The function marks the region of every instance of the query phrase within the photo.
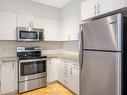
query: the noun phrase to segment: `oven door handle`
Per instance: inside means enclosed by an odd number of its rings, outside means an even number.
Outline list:
[[[22,62],[29,62],[42,61],[47,61],[47,59],[45,58],[41,59],[31,59],[23,60],[19,60],[20,64]]]

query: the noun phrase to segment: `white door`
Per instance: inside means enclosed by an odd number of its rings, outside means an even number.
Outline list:
[[[0,11],[0,40],[16,40],[16,35],[15,37],[16,31],[16,14],[14,13],[2,11]]]
[[[47,64],[47,73],[48,83],[49,83],[53,82],[57,80],[57,59],[55,58],[49,58]]]
[[[14,62],[4,62],[3,64],[2,62],[1,73],[1,90],[2,94],[8,93],[12,92],[17,91],[17,76],[18,78],[17,73],[17,65],[16,64],[18,63]]]
[[[99,14],[104,14],[105,13],[114,11],[119,9],[125,7],[127,3],[126,4],[126,0],[98,0]]]
[[[84,20],[95,16],[97,11],[96,8],[97,10],[96,1],[97,0],[82,0],[81,5],[81,20]]]

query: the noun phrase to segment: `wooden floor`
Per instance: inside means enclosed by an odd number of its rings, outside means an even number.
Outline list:
[[[39,89],[28,92],[21,94],[18,95],[75,95],[72,93],[67,89],[60,84],[59,83],[55,83],[50,85],[49,85],[46,87]]]

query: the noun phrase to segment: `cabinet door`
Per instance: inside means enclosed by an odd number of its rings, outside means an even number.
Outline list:
[[[43,19],[39,17],[33,17],[33,27],[36,28],[43,29]]]
[[[17,73],[17,66],[16,62],[4,62],[3,64],[2,62],[1,73],[1,93],[3,94],[12,92],[17,91],[17,76],[18,78]]]
[[[79,27],[80,21],[80,13],[79,15],[78,13],[70,17],[68,17],[61,21],[61,29],[63,36],[63,41],[76,40],[78,40]]]
[[[96,0],[82,0],[81,5],[81,20],[84,20],[95,16],[97,11],[96,1],[97,2]]]
[[[49,83],[57,80],[57,59],[55,58],[50,58],[48,59],[47,68],[47,78]]]
[[[14,13],[2,11],[0,11],[0,27],[1,25],[0,30],[0,40],[16,40],[16,35],[15,37],[16,31],[16,14]]]
[[[33,27],[33,21],[34,17],[32,15],[18,14],[17,15],[17,26],[20,27],[30,27],[28,26]]]
[[[73,66],[72,69],[72,77],[73,75],[72,79],[73,81],[72,90],[78,95],[79,93],[79,67],[77,66]]]
[[[58,81],[62,83],[63,83],[63,82],[64,76],[63,78],[64,72],[64,67],[62,66],[64,66],[62,62],[62,59],[61,58],[57,59],[59,60],[58,65],[58,72],[57,70],[58,74]]]
[[[60,25],[59,21],[55,20],[45,19],[43,20],[44,22],[44,40],[47,41],[58,41],[62,38],[59,36],[60,29],[60,27],[59,23]]]
[[[67,41],[70,40],[70,23],[69,25],[70,21],[71,20],[68,20],[67,18],[61,21],[61,27],[62,35],[62,39],[63,41]]]
[[[98,0],[98,4],[97,5],[99,8],[99,14],[104,14],[105,13],[114,11],[125,7],[127,3],[125,1],[127,0]]]

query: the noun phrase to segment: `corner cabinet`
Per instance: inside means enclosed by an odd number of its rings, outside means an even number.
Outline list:
[[[15,37],[16,31],[16,14],[11,12],[1,11],[0,12],[0,40],[16,40],[16,35]]]
[[[62,59],[62,63],[60,64],[64,67],[60,68],[62,69],[57,72],[62,74],[62,80],[63,78],[62,82],[60,79],[59,81],[68,88],[72,91],[77,95],[79,95],[79,67],[78,63],[68,60],[64,59]]]
[[[7,62],[2,62],[1,71],[1,93],[3,94],[16,93],[17,89],[17,84],[18,86],[17,79],[18,81],[17,77],[18,78],[17,70],[18,72],[17,67],[17,61],[5,61]]]
[[[127,3],[127,1],[125,0],[82,0],[81,5],[81,20],[84,20],[97,16],[110,12],[120,9],[126,7]]]
[[[80,13],[78,13],[74,15],[66,18],[61,21],[61,25],[62,39],[64,41],[78,40],[79,38],[79,32],[80,18]]]
[[[48,19],[43,19],[43,24],[44,28],[43,26],[44,30],[44,40],[47,41],[61,41],[61,38],[62,36],[60,32],[61,32],[60,29],[60,21],[56,20]]]

